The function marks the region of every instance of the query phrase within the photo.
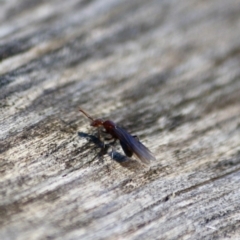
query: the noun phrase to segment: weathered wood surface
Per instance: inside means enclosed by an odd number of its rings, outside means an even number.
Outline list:
[[[235,0],[181,1],[106,0],[102,1],[55,0],[49,1],[8,0],[1,1],[0,16],[0,132],[1,136],[0,151],[0,239],[179,239],[240,239],[240,1]],[[110,118],[124,126],[139,137],[154,153],[157,159],[150,167],[145,167],[133,160],[120,163],[111,159],[109,153],[92,161],[99,149],[84,136],[92,133],[87,120],[77,111],[80,105],[94,116]],[[121,148],[117,147],[116,151],[122,154]]]

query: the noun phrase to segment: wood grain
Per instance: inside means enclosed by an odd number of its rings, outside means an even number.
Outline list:
[[[103,1],[57,0],[45,1],[9,0],[1,1],[0,16],[0,207],[0,239],[151,239],[240,239],[240,36],[240,0],[183,1],[165,0],[107,0]],[[89,127],[88,121],[77,111],[80,105],[93,116],[112,120],[129,130],[154,152],[157,160],[147,167],[135,160],[126,158],[118,144],[111,159],[111,150],[103,152],[95,131]]]

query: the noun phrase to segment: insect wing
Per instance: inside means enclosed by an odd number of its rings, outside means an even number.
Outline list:
[[[126,155],[126,156],[131,157],[132,157],[133,153],[133,152],[128,146],[125,142],[120,140],[120,144],[123,150]]]
[[[136,156],[143,162],[146,164],[149,164],[151,160],[156,160],[156,159],[148,148],[141,143],[141,142],[134,139],[137,143],[137,144],[133,146],[133,151]]]
[[[148,148],[146,147],[139,141],[132,136],[125,130],[124,129],[117,126],[114,130],[115,135],[119,138],[121,146],[122,146],[123,150],[127,156],[130,156],[130,153],[134,153],[137,157],[139,159],[146,164],[150,164],[150,160],[156,160],[155,158]]]

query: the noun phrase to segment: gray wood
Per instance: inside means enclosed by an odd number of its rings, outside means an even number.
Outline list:
[[[1,1],[0,16],[0,167],[0,239],[169,239],[240,239],[240,46],[240,0],[177,1],[109,0],[99,1],[55,0],[49,1],[9,0]],[[88,139],[90,135],[95,136],[96,131],[90,128],[88,120],[78,111],[79,105],[95,117],[110,118],[126,128],[154,152],[157,160],[147,167],[134,159],[126,159],[118,144],[114,150],[115,154],[111,160],[111,149],[103,156],[97,155],[101,149]]]

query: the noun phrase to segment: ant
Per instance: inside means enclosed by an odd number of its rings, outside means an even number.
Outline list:
[[[148,148],[141,143],[136,137],[130,134],[124,129],[120,127],[110,120],[94,119],[82,109],[80,107],[79,111],[81,112],[91,121],[90,126],[100,128],[98,127],[102,127],[105,129],[106,133],[110,135],[114,140],[114,144],[118,139],[120,142],[120,144],[124,152],[128,157],[132,157],[133,154],[141,161],[146,164],[150,164],[150,160],[156,160],[156,159]],[[100,132],[98,131],[99,139],[100,137]]]

